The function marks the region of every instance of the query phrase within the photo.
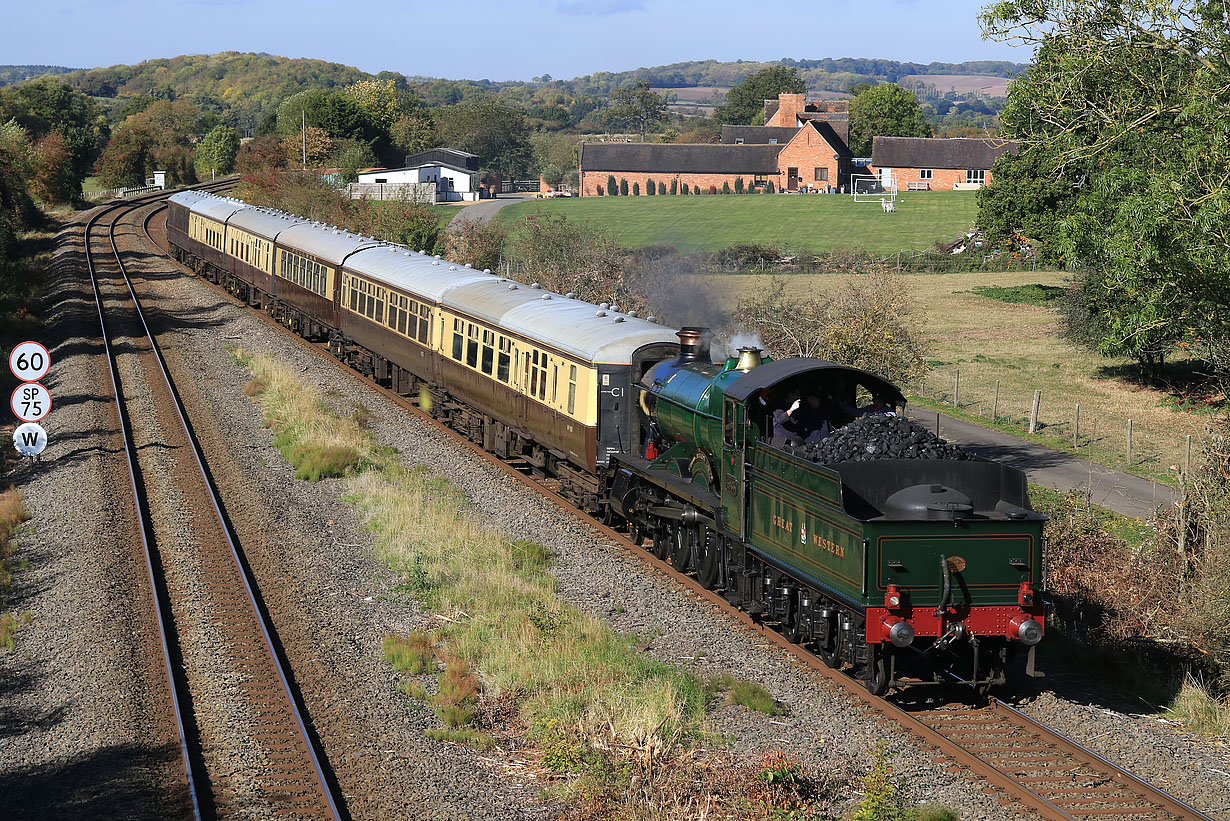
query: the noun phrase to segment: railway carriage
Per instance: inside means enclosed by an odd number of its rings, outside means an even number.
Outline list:
[[[985,460],[911,459],[830,464],[769,440],[771,400],[792,389],[837,391],[852,405],[859,390],[904,405],[899,389],[873,374],[812,359],[763,360],[754,348],[715,364],[702,329],[672,330],[606,305],[594,305],[404,248],[216,196],[184,191],[171,197],[167,232],[178,259],[277,317],[299,334],[328,342],[330,353],[399,392],[429,397],[431,413],[492,453],[521,459],[536,473],[558,480],[561,492],[583,509],[626,524],[638,544],[648,537],[656,554],[797,641],[812,646],[830,666],[849,665],[874,693],[925,681],[942,681],[958,670],[982,687],[1003,681],[1009,660],[1024,649],[1030,674],[1045,620],[1041,595],[1042,517],[1030,510],[1023,473]]]

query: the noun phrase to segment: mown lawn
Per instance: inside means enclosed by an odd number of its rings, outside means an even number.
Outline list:
[[[888,254],[901,250],[926,248],[938,240],[953,240],[972,226],[977,209],[974,192],[911,192],[899,194],[896,213],[885,213],[877,202],[855,203],[849,195],[753,195],[604,197],[540,200],[509,206],[498,212],[498,218],[510,224],[536,213],[562,214],[581,222],[601,224],[614,233],[619,242],[628,247],[668,245],[681,252],[714,251],[736,244],[770,244],[784,250],[808,250],[818,252],[861,247],[871,253]]]

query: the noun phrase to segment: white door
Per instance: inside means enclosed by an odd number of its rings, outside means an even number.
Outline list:
[[[892,169],[882,168],[880,171],[880,185],[886,190],[891,190],[892,182],[893,173]]]

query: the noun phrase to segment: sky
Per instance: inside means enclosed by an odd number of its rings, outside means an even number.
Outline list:
[[[773,0],[764,3],[745,0],[424,0],[128,0],[0,0],[0,64],[38,64],[90,67],[130,64],[153,58],[233,50],[318,59],[350,65],[372,73],[387,69],[405,74],[458,79],[526,80],[546,73],[557,79],[693,60],[774,60],[783,58],[868,57],[920,62],[993,59],[1030,62],[1028,50],[982,40],[977,20],[982,0]]]

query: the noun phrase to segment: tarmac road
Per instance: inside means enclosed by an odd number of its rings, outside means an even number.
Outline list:
[[[1008,464],[1025,472],[1031,482],[1063,492],[1088,488],[1093,503],[1129,517],[1146,520],[1161,506],[1175,504],[1178,494],[1177,489],[1134,476],[1000,432],[921,408],[908,407],[907,417],[934,431],[939,416],[939,436],[967,450],[981,456]]]

